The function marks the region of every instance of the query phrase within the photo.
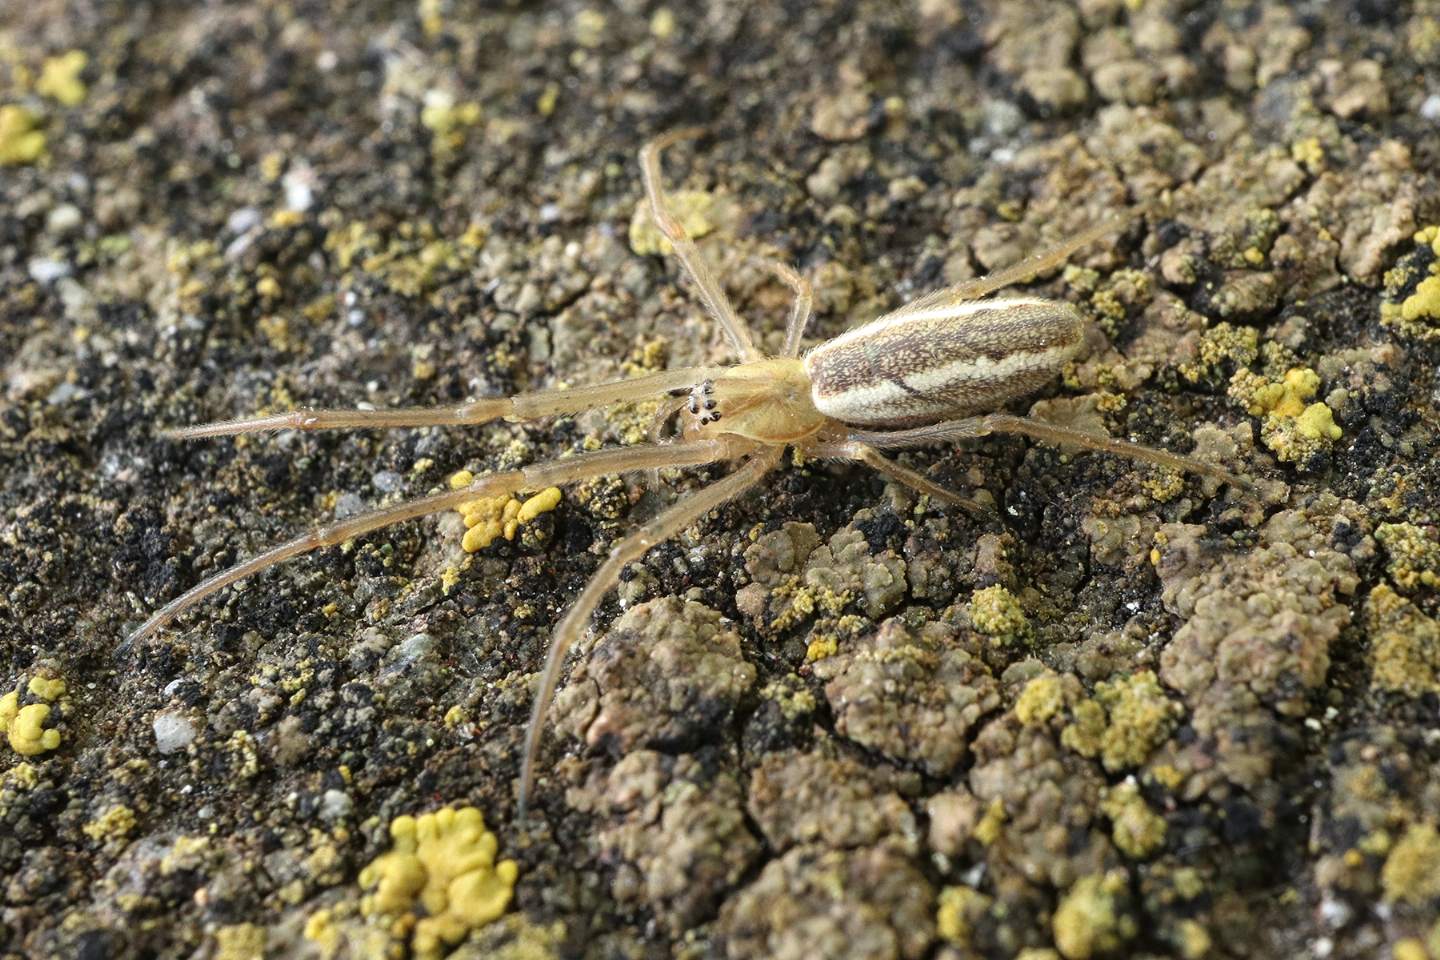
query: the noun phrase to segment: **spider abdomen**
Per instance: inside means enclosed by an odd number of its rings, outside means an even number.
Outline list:
[[[1054,378],[1080,345],[1083,325],[1079,311],[1069,303],[1033,298],[1000,299],[955,304],[923,298],[814,348],[802,359],[811,382],[811,400],[821,413],[850,425],[872,427],[910,426],[997,410],[1010,400],[1032,393]]]

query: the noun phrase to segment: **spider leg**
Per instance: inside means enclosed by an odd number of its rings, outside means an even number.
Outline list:
[[[792,289],[795,295],[795,299],[786,329],[786,336],[781,356],[787,358],[798,357],[803,334],[813,316],[813,288],[808,279],[782,262],[771,260],[765,264],[779,279]]]
[[[1186,472],[1213,477],[1233,486],[1250,489],[1251,483],[1221,468],[1203,461],[1161,449],[1047,423],[1036,419],[1005,414],[989,414],[910,429],[884,432],[851,431],[850,440],[869,444],[879,449],[898,449],[977,438],[999,433],[1019,434],[1057,446],[1067,445],[1113,454]]]
[[[1002,288],[1027,281],[1048,270],[1065,262],[1072,254],[1097,240],[1126,226],[1138,215],[1138,211],[1131,211],[1104,220],[1047,249],[984,276],[970,279],[925,295],[902,306],[895,314],[929,310],[945,305],[976,299]]]
[[[717,373],[716,368],[682,368],[643,377],[561,390],[544,390],[507,397],[484,399],[456,405],[375,410],[299,410],[263,417],[235,419],[163,431],[170,439],[192,439],[290,429],[309,431],[348,428],[382,428],[475,425],[498,419],[525,420],[578,412],[622,402],[648,399],[671,390],[687,388]]]
[[[670,506],[641,527],[615,544],[556,628],[541,677],[524,743],[521,773],[518,787],[517,820],[524,823],[535,776],[535,768],[547,711],[552,700],[567,653],[579,637],[602,598],[618,581],[623,568],[655,546],[674,536],[710,511],[750,489],[776,465],[784,449],[778,447],[758,452],[736,471]]]
[[[852,440],[816,444],[804,450],[807,455],[822,458],[835,458],[862,462],[889,478],[937,500],[961,507],[978,516],[991,516],[994,511],[979,501],[964,497],[930,480],[917,471],[904,466],[886,457],[869,444]]]
[[[642,177],[655,223],[696,285],[709,312],[721,325],[743,361],[758,360],[763,356],[754,343],[748,328],[735,312],[722,288],[701,257],[698,249],[681,223],[669,210],[661,179],[660,160],[661,151],[679,140],[700,135],[703,131],[696,127],[669,132],[648,142],[640,151]]]
[[[590,477],[660,467],[698,465],[737,457],[751,449],[751,444],[724,438],[660,446],[646,445],[608,449],[480,477],[462,489],[448,491],[378,509],[328,525],[322,526],[211,576],[160,608],[128,637],[127,643],[143,640],[222,588],[291,558],[323,547],[339,545],[349,539],[410,519],[447,510],[474,499],[577,482]]]

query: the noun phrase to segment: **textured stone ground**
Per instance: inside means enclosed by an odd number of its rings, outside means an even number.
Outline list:
[[[0,15],[0,957],[415,956],[445,952],[420,933],[445,928],[458,956],[801,958],[1440,957],[1440,3],[1197,3],[1182,0],[763,4],[490,4],[470,1],[8,4]],[[858,467],[794,463],[635,565],[599,614],[550,717],[532,822],[516,822],[514,780],[532,692],[553,625],[610,543],[720,469],[568,489],[557,507],[468,554],[458,514],[409,524],[316,554],[228,591],[156,638],[129,645],[124,637],[166,599],[309,524],[443,488],[454,471],[502,468],[645,437],[646,407],[483,429],[280,435],[178,444],[161,427],[300,406],[455,402],[726,357],[712,324],[639,212],[637,150],[648,136],[698,123],[708,136],[672,149],[666,169],[685,212],[739,309],[778,350],[789,293],[754,261],[784,258],[816,283],[818,341],[925,291],[1002,266],[1120,209],[1146,214],[1030,288],[1078,304],[1092,322],[1079,360],[1034,403],[1035,415],[1179,450],[1253,479],[1253,492],[1010,438],[906,455],[935,480],[996,504],[986,518],[926,502]],[[486,926],[465,905],[501,896],[509,868],[494,867],[478,827],[365,874],[373,882],[418,862],[467,886],[428,905],[401,884],[366,897],[361,871],[392,847],[389,824],[448,806],[479,808],[499,853],[519,865],[505,916]]]

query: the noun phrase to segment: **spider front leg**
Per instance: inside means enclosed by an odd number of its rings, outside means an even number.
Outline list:
[[[648,142],[640,152],[642,177],[655,224],[669,242],[684,268],[696,285],[711,316],[720,323],[743,361],[757,360],[762,358],[745,323],[737,315],[723,289],[707,266],[685,228],[669,209],[661,180],[660,159],[663,150],[677,141],[701,135],[703,130],[691,128],[669,132]]]
[[[735,472],[673,504],[636,531],[615,544],[554,631],[526,735],[517,802],[517,820],[523,823],[526,816],[546,714],[552,701],[566,655],[580,635],[604,595],[616,584],[625,565],[643,556],[649,549],[673,537],[709,512],[753,487],[777,464],[784,450],[777,447],[758,452]]]
[[[411,427],[477,425],[498,419],[525,420],[575,413],[619,403],[650,399],[676,389],[684,389],[715,375],[718,368],[681,368],[643,377],[560,390],[546,390],[443,406],[400,408],[384,410],[299,410],[263,417],[235,419],[163,431],[163,435],[171,439],[194,439],[291,429],[309,431],[351,428],[389,429]]]
[[[225,587],[296,556],[411,519],[452,509],[470,500],[573,483],[592,477],[655,468],[702,465],[739,456],[753,448],[749,443],[728,438],[658,446],[644,445],[604,450],[483,476],[462,489],[444,492],[369,512],[312,530],[303,535],[213,575],[159,609],[127,638],[131,643],[148,638],[184,612]]]

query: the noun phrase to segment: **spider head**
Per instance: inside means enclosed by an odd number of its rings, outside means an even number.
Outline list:
[[[773,358],[737,365],[698,383],[689,392],[684,407],[693,419],[685,430],[690,435],[734,434],[767,443],[790,443],[816,433],[829,419],[816,410],[810,398],[810,381],[800,360]]]

